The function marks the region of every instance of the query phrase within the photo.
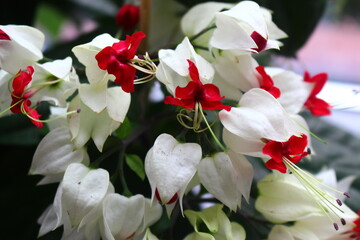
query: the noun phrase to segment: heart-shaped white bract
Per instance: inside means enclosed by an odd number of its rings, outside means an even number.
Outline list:
[[[154,145],[148,152],[145,159],[145,170],[149,180],[152,190],[152,201],[157,196],[156,198],[160,198],[161,203],[166,204],[176,196],[180,199],[180,204],[182,209],[182,205],[181,203],[183,195],[187,185],[195,174],[202,155],[202,151],[200,145],[193,143],[180,143],[169,134],[161,134],[155,141]]]
[[[65,235],[71,233],[74,228],[80,228],[85,225],[94,223],[101,215],[100,207],[106,195],[115,191],[109,180],[109,174],[106,170],[102,169],[91,170],[87,167],[79,163],[74,163],[69,165],[65,172],[64,177],[54,201],[54,205],[55,211],[58,217],[58,226],[62,223],[64,226]]]
[[[0,68],[14,75],[20,70],[32,65],[39,60],[43,58],[42,49],[45,39],[44,34],[35,28],[27,26],[18,25],[0,25],[0,30],[4,32],[9,38],[9,40],[4,39],[0,39]]]
[[[253,175],[253,167],[245,157],[230,150],[228,154],[222,152],[210,157],[204,158],[200,163],[198,167],[198,174],[202,185],[215,197],[231,209],[231,210],[236,211],[238,206],[241,207],[241,198],[243,195],[248,202]]]
[[[114,194],[110,194],[105,198],[102,211],[103,217],[100,228],[102,237],[105,240],[120,240],[131,239],[136,236],[143,234],[146,228],[158,220],[162,214],[162,207],[158,204],[151,206],[149,199],[145,199],[142,195],[135,195],[129,198],[123,196],[115,193]]]

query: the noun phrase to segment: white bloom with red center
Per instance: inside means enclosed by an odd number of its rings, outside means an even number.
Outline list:
[[[29,172],[31,174],[38,174],[46,176],[37,184],[46,184],[56,182],[60,182],[62,178],[67,167],[72,163],[82,163],[87,166],[89,162],[89,157],[85,149],[85,148],[74,149],[74,147],[71,141],[72,136],[68,127],[58,127],[47,134],[42,140],[39,144],[34,154],[31,166]]]
[[[304,130],[303,130],[292,121],[284,109],[274,97],[266,91],[255,87],[243,95],[239,102],[239,107],[233,107],[230,112],[222,111],[219,113],[220,119],[225,128],[223,137],[226,144],[235,152],[247,155],[269,159],[269,156],[263,153],[263,149],[266,144],[266,141],[271,141],[284,142],[289,140],[292,135],[301,136]]]
[[[156,199],[163,204],[167,204],[168,212],[169,214],[179,198],[181,208],[182,210],[182,199],[187,186],[192,178],[195,174],[202,155],[201,147],[195,143],[180,143],[170,135],[166,134],[161,134],[155,141],[154,145],[148,152],[145,159],[145,170],[149,180],[152,190],[152,201]]]
[[[75,97],[71,102],[69,106],[69,111],[76,111],[80,110],[80,114],[73,114],[68,116],[69,126],[72,136],[72,142],[76,148],[80,148],[84,146],[90,138],[92,138],[99,151],[102,151],[103,145],[109,135],[120,126],[120,120],[124,119],[128,109],[118,108],[117,101],[110,102],[106,110],[104,110],[99,113],[94,112],[89,108],[81,101],[79,97]],[[118,97],[117,90],[122,91],[119,87],[107,89],[115,99]],[[114,112],[116,118],[114,121]]]
[[[235,153],[232,150],[227,153],[218,153],[212,157],[203,158],[198,167],[198,174],[201,184],[213,195],[232,210],[236,211],[237,207],[241,205],[241,198],[243,195],[247,202],[249,199],[250,190],[253,177],[253,167],[243,155]]]
[[[137,238],[137,239],[143,235],[146,228],[159,220],[162,214],[162,207],[158,204],[151,206],[151,200],[145,198],[141,195],[135,195],[129,198],[123,196],[115,193],[106,196],[103,204],[102,211],[103,218],[102,218],[100,227],[101,231],[101,235],[104,240],[121,240]]]
[[[74,47],[72,50],[75,55],[78,59],[85,67],[86,75],[90,83],[97,83],[103,81],[107,82],[110,79],[114,80],[115,78],[113,75],[107,74],[106,70],[99,69],[98,63],[95,57],[100,51],[106,47],[110,46],[119,41],[118,39],[112,37],[108,34],[102,34],[93,39],[91,42]]]
[[[188,38],[185,38],[182,43],[177,46],[175,50],[167,49],[166,50],[162,49],[159,52],[159,57],[160,63],[158,66],[156,73],[156,77],[166,86],[168,91],[174,96],[175,94],[175,89],[178,87],[185,87],[191,80],[189,74],[189,65],[188,60],[192,61],[196,66],[198,70],[199,74],[200,80],[203,84],[211,83],[214,75],[214,70],[211,65],[202,57],[196,53]]]
[[[267,10],[259,7],[257,3],[250,1],[242,1],[229,10],[217,13],[216,16],[216,28],[210,41],[210,45],[213,47],[224,50],[233,50],[240,54],[246,52],[251,52],[258,53],[264,50],[273,48],[278,49],[281,44],[277,39],[284,38],[288,36],[276,26],[272,21],[270,12]]]
[[[0,25],[0,68],[10,73],[15,75],[20,69],[24,69],[28,66],[32,65],[39,60],[43,58],[42,49],[44,42],[45,38],[43,34],[38,30],[32,27],[27,26],[15,25]]]
[[[57,60],[49,62],[42,64],[35,64],[34,67],[35,71],[33,77],[32,86],[37,92],[35,96],[34,94],[33,101],[38,102],[45,100],[54,102],[54,104],[62,107],[66,106],[66,99],[71,96],[78,87],[80,83],[79,84],[79,79],[74,68],[72,66],[72,59],[68,57],[62,60]]]

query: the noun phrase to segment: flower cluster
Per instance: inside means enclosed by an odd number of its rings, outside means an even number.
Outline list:
[[[267,239],[329,239],[333,234],[359,237],[359,219],[343,202],[349,195],[346,191],[353,179],[345,179],[347,187],[338,189],[301,168],[298,163],[312,155],[311,132],[301,112],[307,109],[316,117],[331,114],[331,105],[317,97],[327,80],[327,74],[321,73],[311,77],[309,71],[299,74],[290,70],[259,65],[255,58],[270,49],[278,49],[283,45],[279,40],[288,36],[272,21],[271,12],[252,1],[242,1],[237,4],[209,2],[194,6],[182,18],[181,27],[185,37],[174,49],[161,49],[151,54],[138,54],[138,48],[146,36],[141,30],[117,39],[106,33],[99,35],[89,42],[73,47],[72,52],[85,68],[81,82],[70,57],[60,60],[42,60],[43,34],[34,28],[26,26],[0,26],[0,93],[0,111],[4,116],[8,113],[23,114],[39,129],[47,122],[49,131],[39,144],[33,158],[30,173],[45,176],[39,184],[60,183],[53,202],[39,219],[41,236],[63,225],[63,239],[133,239],[154,240],[158,238],[149,229],[163,216],[162,206],[170,218],[174,212],[184,214],[195,230],[183,239],[246,239],[245,229],[238,223],[229,221],[229,215],[239,213],[243,196],[249,204],[254,173],[257,169],[247,157],[261,158],[261,169],[271,173],[258,183],[259,193],[254,206],[270,221],[276,224]],[[155,110],[144,96],[155,89],[150,82],[156,78],[167,90],[162,107],[167,109],[166,114],[179,123],[171,133],[180,129],[177,137],[163,131],[155,136],[144,132],[157,129],[156,124],[163,126],[161,120],[165,112],[156,113],[149,118],[144,114]],[[124,5],[117,14],[117,24],[127,32],[134,30],[138,24],[140,12],[138,6]],[[125,162],[143,181],[146,175],[149,182],[148,191],[152,195],[146,198],[144,192],[133,195],[128,186],[124,167]],[[210,193],[213,201],[223,203],[204,209],[201,204],[196,205],[201,211],[192,210],[191,198],[201,198],[204,191]],[[119,156],[115,170],[98,167],[116,151]],[[49,119],[44,119],[37,106],[45,101],[51,104]],[[144,147],[135,156],[128,146],[139,144]],[[97,147],[99,158],[89,155],[92,143]],[[131,114],[131,109],[146,109],[142,115]],[[136,129],[129,134],[125,130],[133,121]],[[222,210],[224,205],[231,211],[228,215]],[[147,83],[144,88],[137,88],[136,84]],[[195,190],[199,184],[202,191],[197,194]],[[294,221],[293,226],[279,224]],[[329,224],[323,223],[326,218],[330,220]],[[325,226],[320,231],[316,226]],[[154,233],[162,234],[158,229]]]

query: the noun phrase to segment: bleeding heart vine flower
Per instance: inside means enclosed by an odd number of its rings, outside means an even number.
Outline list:
[[[120,85],[125,92],[134,92],[134,81],[135,77],[136,69],[142,70],[149,74],[150,78],[142,79],[140,81],[147,81],[151,80],[153,75],[156,70],[156,67],[146,55],[145,60],[135,59],[135,55],[138,48],[140,44],[142,39],[146,36],[144,33],[139,31],[130,36],[127,34],[126,40],[117,42],[110,46],[106,47],[99,52],[95,57],[98,63],[99,69],[106,70],[109,74],[113,74],[115,77],[115,84]],[[147,70],[134,64],[133,62],[139,62],[140,65],[146,64],[152,71]]]
[[[178,199],[180,200],[180,205],[182,210],[182,199],[187,186],[197,170],[197,166],[200,162],[202,153],[200,145],[193,143],[186,143],[182,144],[170,135],[166,134],[161,134],[155,141],[154,145],[148,152],[145,159],[145,171],[148,177],[152,191],[152,200],[156,199],[161,203],[166,205],[168,213],[169,215]]]
[[[233,151],[247,155],[263,158],[266,162],[266,166],[271,169],[275,169],[284,174],[293,173],[301,184],[307,189],[313,200],[324,213],[328,205],[337,205],[341,206],[341,203],[335,199],[323,189],[323,184],[319,184],[319,181],[315,177],[303,170],[295,164],[309,154],[308,149],[309,144],[303,129],[293,121],[275,98],[267,92],[261,89],[252,89],[243,95],[239,103],[240,107],[234,108],[229,112],[223,110],[220,113],[220,119],[225,128],[223,134],[223,138],[226,145],[230,147]],[[341,212],[341,208],[330,208],[337,217],[337,211]],[[342,193],[325,185],[324,185],[329,189]],[[341,194],[349,196],[346,192]]]
[[[312,77],[311,78],[309,72],[306,71],[304,74],[304,81],[310,83],[314,85],[309,97],[308,98],[304,105],[313,115],[317,116],[321,116],[330,115],[331,113],[330,109],[333,107],[325,101],[317,97],[316,95],[321,91],[325,84],[329,76],[325,73],[320,73]]]
[[[235,51],[239,54],[243,54],[245,52],[250,52],[257,53],[272,48],[278,49],[281,44],[277,39],[284,38],[288,36],[274,24],[271,19],[271,13],[267,10],[259,7],[257,3],[250,1],[242,1],[230,9],[216,14],[216,28],[210,41],[210,45],[216,48],[224,50],[231,50]]]
[[[45,38],[43,34],[35,28],[27,26],[7,25],[0,25],[0,68],[14,75],[20,70],[18,69],[23,69],[28,66],[32,65],[37,61],[43,58],[42,49],[44,42]]]

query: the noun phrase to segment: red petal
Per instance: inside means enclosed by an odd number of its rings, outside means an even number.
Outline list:
[[[29,107],[31,105],[31,101],[27,99],[22,103],[27,114],[34,118],[29,120],[38,128],[42,128],[43,127],[43,123],[38,121],[32,120],[35,119],[39,120],[41,116],[37,111],[38,110],[33,109]]]
[[[166,96],[164,102],[166,104],[175,105],[189,109],[194,109],[195,107],[196,102],[193,100],[183,100],[171,97],[172,96]]]
[[[20,70],[16,75],[12,83],[12,86],[14,90],[12,91],[12,95],[19,97],[22,97],[24,93],[25,87],[31,82],[33,73],[34,73],[34,68],[30,66],[28,66],[27,69],[27,71]]]
[[[273,160],[278,162],[279,163],[283,161],[283,144],[280,142],[274,141],[270,141],[266,143],[262,150],[263,154],[269,155]]]
[[[279,98],[281,94],[279,88],[275,87],[272,79],[265,71],[265,70],[264,66],[259,66],[255,68],[261,76],[261,80],[259,80],[260,88],[261,88],[267,91],[271,94],[276,98]]]
[[[307,135],[303,134],[299,137],[294,135],[293,134],[290,138],[287,143],[287,148],[289,155],[295,155],[302,154],[307,146],[308,144]]]
[[[103,70],[107,70],[109,64],[114,61],[118,61],[117,60],[115,55],[116,53],[112,47],[106,47],[100,51],[95,57],[96,61],[97,60],[99,68]]]
[[[128,59],[133,59],[140,44],[143,38],[147,37],[146,36],[143,32],[139,31],[137,32],[136,32],[132,35],[131,36],[127,35],[126,38],[125,42],[127,43],[128,55],[127,54]]]
[[[192,81],[191,82],[190,81],[186,87],[177,87],[175,90],[175,95],[177,98],[184,99],[195,99],[197,95],[201,95],[201,89],[199,89],[199,85],[196,83]]]
[[[9,36],[2,30],[0,28],[0,40],[11,40]]]
[[[308,110],[310,110],[313,115],[318,116],[322,116],[331,115],[331,111],[330,109],[332,108],[330,104],[329,104],[325,101],[316,97],[311,97],[306,101],[305,106]]]
[[[117,70],[115,66],[115,65],[110,67],[109,69],[109,73],[111,73],[115,75],[116,76],[115,83],[116,84],[121,85],[122,90],[129,93],[134,91],[134,81],[135,77],[136,69],[129,65],[120,63],[118,66]]]
[[[212,84],[207,84],[203,85],[203,97],[205,101],[219,101],[223,99],[225,97],[220,96],[220,91],[218,87],[216,85]]]
[[[201,83],[198,70],[196,66],[192,61],[188,59],[187,62],[188,60],[189,66],[189,73],[190,77],[194,82],[199,83],[202,85],[202,83]]]
[[[277,170],[282,173],[286,173],[287,169],[286,165],[282,162],[279,162],[281,163],[275,161],[274,159],[269,159],[271,160],[268,160],[265,164],[268,169],[273,169]]]
[[[214,101],[201,101],[200,103],[203,109],[206,110],[220,110],[225,109],[223,110],[230,111],[231,109],[231,107],[223,104],[224,103],[222,103],[218,101],[212,102]]]
[[[252,50],[254,50],[258,52],[258,53],[265,49],[267,44],[267,39],[266,39],[257,32],[255,31],[249,36],[253,39],[257,46],[257,48],[252,48]]]

